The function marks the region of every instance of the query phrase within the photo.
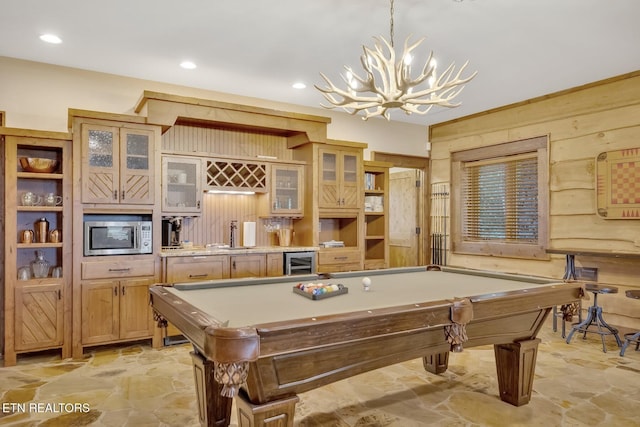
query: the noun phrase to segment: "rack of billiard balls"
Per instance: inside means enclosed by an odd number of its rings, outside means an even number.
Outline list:
[[[298,294],[314,300],[323,299],[348,293],[348,288],[341,284],[309,283],[305,284],[303,283],[299,283],[293,287],[293,291]]]

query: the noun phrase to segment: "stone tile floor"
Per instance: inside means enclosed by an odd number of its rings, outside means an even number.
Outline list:
[[[586,341],[577,335],[568,346],[558,333],[552,332],[549,320],[539,335],[542,340],[539,349],[533,395],[528,405],[516,408],[499,400],[492,346],[474,348],[450,356],[449,369],[444,375],[437,376],[424,372],[421,360],[414,360],[367,373],[300,395],[301,400],[296,409],[295,426],[300,427],[524,426],[640,426],[640,353],[630,347],[622,358],[613,338],[606,339],[608,352],[604,353],[598,336],[588,335]],[[20,357],[17,367],[0,368],[0,425],[15,426],[198,426],[189,345],[179,345],[155,351],[143,343],[125,346],[100,348],[87,353],[84,361],[60,360],[55,354]],[[234,409],[231,426],[236,426]]]

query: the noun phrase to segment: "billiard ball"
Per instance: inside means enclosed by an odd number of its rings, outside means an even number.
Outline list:
[[[368,277],[364,277],[362,280],[362,284],[365,291],[368,291],[370,287],[371,283],[371,279]]]

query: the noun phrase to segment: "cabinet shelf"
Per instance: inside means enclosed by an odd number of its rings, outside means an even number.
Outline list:
[[[24,172],[17,172],[17,178],[33,179],[48,180],[62,180],[64,177],[64,175],[60,173],[46,173]]]
[[[166,184],[170,187],[183,188],[192,188],[196,186],[196,183],[172,183],[170,182]]]
[[[63,206],[18,206],[16,211],[31,212],[61,212],[64,210]]]
[[[371,235],[369,236],[365,236],[365,240],[384,240],[385,238],[385,236],[383,235]]]
[[[17,246],[18,249],[29,249],[50,248],[60,248],[64,247],[62,242],[57,242],[59,243],[18,243]]]

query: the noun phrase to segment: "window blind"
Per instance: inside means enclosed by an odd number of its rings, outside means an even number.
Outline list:
[[[538,243],[538,162],[536,153],[528,153],[510,158],[506,157],[489,162],[464,162],[461,193],[463,197],[462,238],[466,241],[489,241],[508,243]]]

